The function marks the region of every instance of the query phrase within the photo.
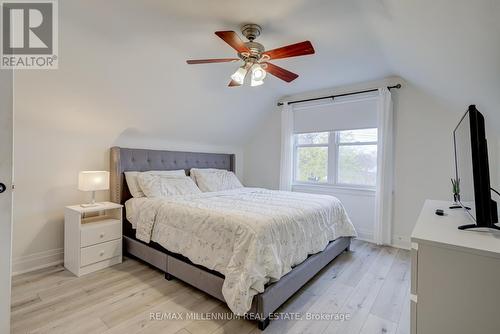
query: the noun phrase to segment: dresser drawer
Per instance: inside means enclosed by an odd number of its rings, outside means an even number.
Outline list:
[[[81,247],[85,247],[98,244],[104,242],[121,238],[121,224],[120,220],[114,219],[108,219],[100,222],[92,223],[82,224],[81,233]]]
[[[111,258],[117,256],[121,255],[121,250],[122,246],[121,239],[110,241],[87,247],[81,249],[81,267],[91,264]]]

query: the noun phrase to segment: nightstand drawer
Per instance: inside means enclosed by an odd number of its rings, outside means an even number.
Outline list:
[[[81,233],[81,247],[85,247],[98,244],[104,242],[117,239],[121,237],[121,221],[116,219],[110,219],[92,223],[82,224]]]
[[[81,265],[82,267],[87,265],[108,259],[117,256],[121,256],[121,250],[122,246],[121,239],[111,241],[87,247],[81,249]]]

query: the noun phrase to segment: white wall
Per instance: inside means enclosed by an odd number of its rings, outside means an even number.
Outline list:
[[[452,110],[435,97],[411,84],[394,94],[395,126],[395,178],[393,224],[393,244],[407,244],[420,210],[425,199],[451,200],[451,183],[450,179],[454,174],[454,160],[452,132],[467,106],[463,106],[463,111]]]
[[[199,143],[178,142],[174,139],[145,137],[132,134],[125,129],[111,125],[91,127],[78,122],[64,122],[50,106],[33,102],[28,98],[29,92],[25,91],[16,95],[15,146],[15,164],[16,187],[14,198],[14,223],[13,268],[14,272],[20,272],[44,265],[61,261],[63,248],[63,206],[88,201],[90,195],[77,190],[77,175],[80,170],[109,170],[109,147],[116,146],[142,148],[208,152],[236,153],[237,174],[242,175],[243,165],[242,151],[239,147],[222,146]],[[97,192],[97,200],[109,200],[108,192]],[[36,114],[44,114],[45,122],[35,122]]]
[[[491,187],[498,188],[500,181],[500,167],[499,163],[500,155],[500,143],[499,134],[495,132],[492,127],[487,127],[486,131],[487,135],[487,140],[489,160],[490,173],[491,177]]]
[[[487,133],[488,146],[489,152],[489,163],[491,179],[491,187],[500,192],[500,143],[499,134],[490,127],[486,129]],[[497,202],[497,208],[500,217],[500,197],[492,191],[492,199]]]
[[[244,154],[252,158],[250,159],[245,159],[245,164],[244,183],[248,186],[255,186],[273,189],[279,189],[280,167],[281,133],[281,120],[278,107],[271,110],[266,117],[256,129],[253,137],[245,147]]]
[[[395,171],[393,244],[407,247],[410,235],[422,205],[426,198],[450,200],[450,179],[453,175],[453,153],[452,132],[463,111],[453,110],[437,98],[411,83],[405,83],[402,89],[393,91],[395,122]],[[266,119],[262,121],[262,126],[245,148],[245,182],[250,185],[277,188],[279,182],[280,130],[280,120],[279,113],[273,110]],[[352,217],[353,222],[360,231],[367,232],[366,218],[359,215],[358,211],[362,211],[369,207],[370,199],[363,197],[348,197],[344,194],[337,193],[338,198],[344,197],[346,209]],[[331,89],[327,92],[338,92],[353,89],[361,89],[376,85],[379,81],[358,85],[354,85],[340,89]],[[315,93],[320,96],[326,91]],[[315,95],[309,92],[305,95]]]
[[[500,148],[500,139],[498,139],[497,142],[497,153],[496,155],[497,159],[495,167],[494,165],[494,171],[495,169],[497,173],[497,177],[495,185],[498,187],[500,186]],[[499,191],[500,191],[500,190],[496,189]]]
[[[14,273],[61,261],[63,244],[63,208],[67,205],[88,201],[90,195],[77,191],[77,175],[80,170],[109,169],[109,148],[113,146],[210,152],[236,153],[237,174],[243,175],[242,137],[235,136],[243,131],[236,126],[251,123],[247,118],[252,116],[243,110],[222,107],[240,103],[248,105],[253,98],[243,90],[235,91],[225,100],[219,92],[230,95],[231,91],[226,87],[228,73],[224,75],[224,66],[216,74],[223,79],[216,88],[208,74],[203,83],[202,68],[191,68],[185,64],[184,59],[193,55],[186,51],[180,52],[177,46],[183,39],[172,32],[170,24],[176,25],[154,9],[132,1],[115,1],[107,4],[95,1],[70,1],[59,4],[59,43],[60,53],[59,70],[18,71],[15,75],[15,125],[14,166],[15,172],[13,265]],[[98,200],[108,199],[108,192],[99,192]],[[200,35],[212,37],[208,32],[213,30],[200,29]],[[179,84],[177,78],[186,78],[189,84]],[[232,118],[233,128],[224,122]],[[191,49],[198,46],[189,41]],[[168,8],[162,8],[162,13],[168,12]]]

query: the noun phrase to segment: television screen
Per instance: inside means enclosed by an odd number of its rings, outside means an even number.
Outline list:
[[[497,221],[497,215],[496,202],[492,201],[490,190],[490,177],[489,173],[487,144],[485,130],[485,123],[483,115],[476,109],[474,105],[470,105],[468,110],[462,118],[454,131],[455,162],[456,164],[456,176],[460,181],[460,204],[468,213],[475,223],[458,227],[464,229],[479,227],[487,227],[500,229],[494,225]]]
[[[456,172],[456,178],[460,180],[460,204],[471,209],[467,211],[476,222],[476,212],[474,188],[473,165],[471,141],[471,129],[469,111],[467,111],[454,131],[455,152]]]

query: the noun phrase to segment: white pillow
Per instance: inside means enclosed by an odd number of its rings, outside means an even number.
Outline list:
[[[206,168],[202,169],[198,168],[191,168],[190,171],[190,176],[195,183],[197,184],[196,175],[197,172],[200,171],[206,173],[210,172],[225,171],[225,170],[218,169],[212,168]]]
[[[192,180],[192,179],[186,176],[164,175],[159,175],[143,173],[137,177],[138,183],[146,197],[164,197],[176,195],[184,195],[201,193],[200,189],[196,185]]]
[[[239,188],[242,188],[243,186],[234,173],[226,170],[216,169],[194,169],[194,168],[190,170],[190,173],[194,178],[200,190],[204,192],[210,192],[227,190]]]
[[[128,187],[131,194],[134,198],[145,197],[145,195],[139,185],[137,178],[139,174],[146,173],[154,175],[161,175],[186,176],[185,171],[181,169],[181,170],[158,171],[136,172],[138,171],[124,172],[125,176]]]

